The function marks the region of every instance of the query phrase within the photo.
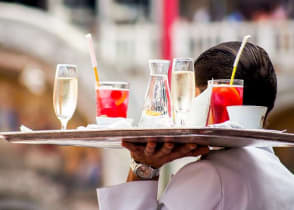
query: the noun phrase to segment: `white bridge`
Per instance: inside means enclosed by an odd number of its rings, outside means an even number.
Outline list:
[[[290,70],[294,63],[294,59],[291,58],[294,56],[294,21],[286,21],[284,22],[264,22],[260,23],[244,22],[240,23],[234,22],[218,22],[205,24],[193,23],[179,22],[175,24],[172,31],[173,41],[173,49],[174,57],[187,56],[195,58],[203,51],[221,42],[228,41],[241,41],[244,35],[250,34],[252,38],[250,41],[264,48],[269,54],[275,65],[286,71]],[[117,62],[122,67],[146,66],[146,62],[149,58],[160,57],[160,43],[161,39],[159,26],[150,24],[130,25],[122,25],[102,24],[99,29],[99,35],[98,49],[102,60],[108,63]]]

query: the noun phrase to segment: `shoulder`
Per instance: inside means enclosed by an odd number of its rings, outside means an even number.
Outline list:
[[[171,179],[162,197],[162,201],[166,201],[167,205],[175,206],[180,205],[177,207],[188,205],[201,207],[198,209],[221,209],[220,206],[222,206],[222,186],[221,179],[217,170],[213,163],[208,160],[202,160],[195,162],[191,163],[185,166],[174,175]],[[177,199],[178,204],[175,203],[173,198],[177,198],[177,197],[181,196],[181,200]],[[170,209],[176,209],[175,207]],[[214,208],[217,206],[219,208]]]
[[[181,169],[178,172],[175,176],[186,176],[190,177],[189,175],[191,174],[195,175],[191,177],[194,177],[196,175],[200,176],[202,175],[214,177],[217,180],[219,180],[219,174],[215,165],[211,160],[210,160],[205,159],[193,162],[192,162],[186,165]]]
[[[182,168],[173,176],[172,180],[175,182],[181,182],[181,184],[185,184],[186,183],[190,185],[200,185],[198,186],[205,184],[206,187],[209,184],[213,188],[220,188],[221,186],[221,175],[212,160],[200,160],[188,164],[186,165]],[[207,180],[210,183],[205,183],[204,184],[203,179]]]

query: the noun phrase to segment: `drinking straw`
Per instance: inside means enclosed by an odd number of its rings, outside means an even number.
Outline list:
[[[232,85],[234,80],[235,75],[237,68],[237,66],[239,62],[241,55],[246,44],[248,40],[251,36],[249,35],[245,35],[247,36],[244,36],[243,40],[236,57],[233,65],[233,70],[230,81],[230,85]]]
[[[96,81],[96,83],[99,87],[99,78],[97,68],[97,62],[95,53],[94,48],[92,37],[90,33],[85,36],[87,38],[88,42],[88,46],[90,54],[92,66],[93,67]]]

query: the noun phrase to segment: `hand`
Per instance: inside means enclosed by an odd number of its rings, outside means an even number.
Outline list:
[[[123,140],[122,145],[129,150],[133,159],[137,162],[143,163],[150,166],[154,168],[159,168],[163,165],[176,159],[184,157],[193,156],[197,156],[209,153],[209,148],[206,146],[201,146],[196,144],[188,143],[171,143],[173,142],[156,143],[155,141],[149,140],[147,144],[143,144],[127,142],[127,140]]]

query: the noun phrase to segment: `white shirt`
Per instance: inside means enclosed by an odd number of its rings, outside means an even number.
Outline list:
[[[177,174],[173,176],[165,191],[158,202],[157,199],[157,181],[139,181],[131,182],[107,188],[98,189],[98,199],[100,210],[154,210],[158,209],[167,210],[294,210],[294,177],[281,163],[271,150],[260,148],[241,148],[239,149],[232,149],[210,152],[208,156],[204,159],[187,165],[180,170]]]

